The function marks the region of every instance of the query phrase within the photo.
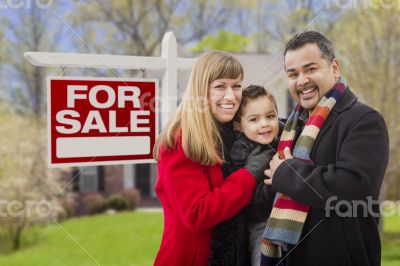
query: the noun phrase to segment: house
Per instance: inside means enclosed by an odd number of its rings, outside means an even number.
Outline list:
[[[157,171],[156,164],[133,164],[121,165],[91,166],[83,168],[75,168],[72,175],[74,177],[73,184],[74,191],[78,193],[80,201],[84,195],[92,193],[100,193],[106,196],[117,193],[125,188],[137,188],[141,194],[141,206],[151,207],[160,205],[155,193],[154,188],[156,181]],[[275,95],[278,105],[279,117],[287,117],[288,112],[291,108],[292,102],[286,86],[286,82],[285,73],[283,69],[283,60],[282,56],[259,54],[235,54],[244,67],[245,75],[243,83],[244,87],[250,84],[256,84],[263,85]],[[182,71],[178,73],[178,103],[181,98],[185,89],[190,73],[189,71]],[[160,82],[162,74],[160,71],[149,71],[143,75],[152,78],[159,78]],[[85,211],[81,209],[81,213]]]

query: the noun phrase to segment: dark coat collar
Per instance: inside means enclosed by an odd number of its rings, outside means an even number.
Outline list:
[[[357,100],[357,98],[353,92],[351,91],[349,87],[347,87],[343,94],[340,98],[338,102],[334,105],[332,112],[330,113],[317,138],[315,143],[314,144],[313,149],[311,154],[311,158],[314,158],[314,154],[315,150],[314,147],[318,146],[319,142],[322,138],[322,136],[328,132],[330,128],[333,124],[339,114],[350,108]]]
[[[340,98],[338,102],[334,105],[333,109],[336,113],[340,113],[346,110],[352,106],[357,100],[357,98],[353,92],[351,91],[349,87],[347,87],[343,94]]]

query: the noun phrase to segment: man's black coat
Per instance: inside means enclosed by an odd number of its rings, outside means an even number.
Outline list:
[[[380,265],[380,254],[381,250],[378,226],[379,217],[375,217],[366,209],[361,207],[368,199],[377,200],[388,161],[389,140],[385,122],[379,113],[366,105],[360,103],[351,91],[347,89],[334,107],[318,136],[312,150],[311,157],[313,164],[308,163],[295,159],[288,159],[279,166],[274,174],[272,188],[291,197],[297,201],[311,206],[302,234],[300,243],[290,249],[286,260],[288,265],[310,266],[347,265],[371,266]],[[371,207],[378,213],[378,204]],[[353,204],[359,206],[353,209]]]

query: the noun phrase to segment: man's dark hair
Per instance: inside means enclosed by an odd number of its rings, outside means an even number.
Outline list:
[[[327,60],[330,64],[335,58],[335,54],[333,49],[332,44],[325,36],[318,32],[314,31],[304,31],[306,32],[299,33],[293,36],[288,42],[285,47],[283,54],[284,58],[285,58],[287,52],[292,50],[296,50],[308,44],[316,44],[319,48],[321,52],[323,58]]]
[[[256,85],[249,85],[243,90],[242,94],[242,98],[240,106],[233,120],[239,122],[241,121],[241,117],[243,113],[244,108],[250,101],[258,99],[259,97],[266,96],[272,103],[277,112],[277,105],[275,97],[268,91],[262,86]]]

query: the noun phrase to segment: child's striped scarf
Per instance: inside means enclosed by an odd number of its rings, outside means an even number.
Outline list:
[[[272,212],[263,235],[261,265],[264,266],[276,265],[281,261],[284,266],[282,250],[287,250],[288,244],[296,245],[300,239],[304,224],[310,207],[295,201],[289,197],[277,192]],[[343,78],[340,78],[333,88],[321,99],[316,107],[312,112],[294,147],[293,153],[293,157],[305,161],[312,162],[310,157],[311,151],[318,134],[323,126],[333,107],[347,87],[346,82]],[[289,117],[284,128],[277,150],[281,158],[284,158],[284,149],[287,147],[292,150],[297,127],[300,115],[302,111],[302,108],[299,103],[292,112]]]

